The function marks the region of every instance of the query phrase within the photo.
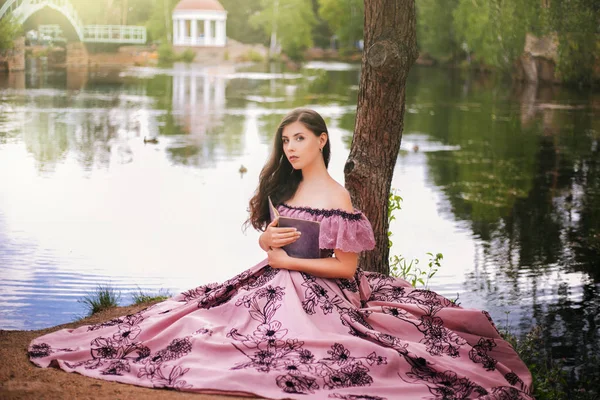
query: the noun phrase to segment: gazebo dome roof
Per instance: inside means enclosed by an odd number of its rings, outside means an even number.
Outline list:
[[[218,0],[181,0],[177,5],[173,11],[225,11],[224,7],[220,3]]]

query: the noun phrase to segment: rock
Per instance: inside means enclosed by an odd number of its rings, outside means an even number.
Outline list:
[[[526,38],[524,52],[529,53],[536,58],[542,58],[556,62],[558,61],[558,38],[555,33],[539,38],[530,33],[526,33]]]
[[[539,38],[530,33],[526,34],[526,40],[523,53],[516,65],[515,79],[522,80],[532,83],[543,82],[552,83],[559,82],[555,75],[556,64],[558,57],[558,39],[556,34],[552,34]]]

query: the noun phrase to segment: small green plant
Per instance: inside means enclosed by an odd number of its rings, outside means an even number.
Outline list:
[[[77,302],[83,303],[88,310],[88,315],[90,316],[98,312],[118,306],[121,296],[120,291],[108,285],[98,285],[94,292],[89,293]]]
[[[0,20],[0,53],[10,50],[14,48],[14,42],[17,38],[23,34],[23,30],[22,25],[18,22],[16,18],[9,13],[8,15]]]
[[[253,49],[249,49],[241,58],[245,61],[258,62],[263,62],[264,58],[262,54],[257,51]]]
[[[180,54],[177,58],[182,61],[186,63],[190,63],[193,62],[196,56],[196,54],[193,50],[189,49],[186,49],[185,51]]]
[[[142,289],[138,287],[137,291],[132,293],[133,301],[135,305],[158,301],[163,301],[171,297],[173,295],[169,291],[161,289],[155,296],[146,292],[142,291]]]
[[[434,254],[428,251],[429,261],[426,269],[421,269],[418,265],[420,260],[414,259],[408,262],[405,257],[396,255],[391,256],[389,261],[390,267],[390,275],[404,279],[408,281],[414,288],[419,284],[423,285],[427,290],[429,281],[437,272],[441,266],[441,260],[443,260],[443,253],[438,253]],[[388,224],[395,220],[395,211],[402,209],[402,197],[398,195],[396,190],[392,189],[388,197]],[[392,232],[388,230],[388,245],[390,249],[393,244],[391,238]]]
[[[397,210],[401,210],[401,202],[403,201],[402,197],[398,195],[396,190],[392,189],[389,194],[388,199],[388,225],[395,220],[394,212]],[[390,238],[392,236],[392,232],[388,230],[388,247],[392,248],[392,242]]]
[[[407,280],[414,287],[416,287],[418,283],[428,289],[429,280],[435,275],[441,266],[442,254],[438,252],[434,257],[433,253],[428,252],[429,260],[427,268],[422,269],[418,266],[419,262],[419,259],[414,259],[409,262],[402,256],[397,256],[395,255],[390,258],[390,275]]]
[[[169,43],[164,43],[159,46],[159,47],[157,51],[159,64],[164,65],[171,64],[175,61],[177,57],[172,47]]]

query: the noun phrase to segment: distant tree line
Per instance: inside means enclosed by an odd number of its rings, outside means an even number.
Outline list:
[[[416,0],[419,50],[422,55],[427,55],[438,63],[467,64],[473,67],[494,69],[509,72],[523,52],[526,34],[530,33],[537,36],[556,35],[559,43],[558,51],[557,74],[562,81],[590,85],[594,69],[600,68],[600,1],[593,0]],[[357,49],[363,36],[364,12],[364,0],[219,0],[228,13],[227,34],[229,38],[246,43],[262,43],[272,45],[294,58],[301,58],[304,50],[314,46],[324,48],[334,47],[343,53]],[[146,25],[152,42],[168,42],[172,31],[170,14],[180,0],[71,0],[85,24],[117,24]]]
[[[554,34],[559,40],[557,71],[559,78],[565,82],[591,84],[594,68],[598,68],[600,49],[600,2],[592,0],[417,0],[418,46],[421,53],[440,63],[467,64],[473,67],[495,69],[509,73],[523,52],[527,33],[541,36]],[[293,58],[301,58],[304,50],[314,46],[324,48],[334,47],[343,53],[357,48],[363,36],[364,12],[364,0],[219,0],[228,13],[227,36],[239,42],[273,44]],[[148,27],[151,41],[163,41],[170,37],[171,13],[179,0],[101,0],[94,2],[83,0],[72,0],[86,23],[142,24]]]
[[[478,66],[494,68],[509,72],[523,52],[526,34],[530,33],[537,36],[556,35],[559,44],[558,49],[557,74],[562,81],[572,83],[591,84],[594,68],[600,68],[600,2],[594,0],[416,0],[418,11],[418,39],[421,52],[426,53],[436,61],[456,63],[467,62]]]

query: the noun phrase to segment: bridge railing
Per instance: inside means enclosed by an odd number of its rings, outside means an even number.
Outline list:
[[[88,25],[83,27],[83,42],[110,43],[124,43],[145,44],[147,40],[147,34],[145,26],[132,26],[110,25]]]

